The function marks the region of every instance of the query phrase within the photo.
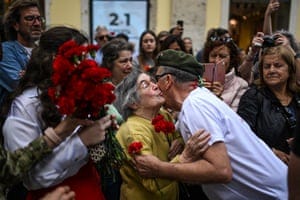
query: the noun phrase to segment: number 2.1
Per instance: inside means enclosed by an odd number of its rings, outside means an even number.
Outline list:
[[[110,13],[109,16],[113,18],[112,19],[110,22],[110,25],[113,26],[117,26],[119,25],[118,18],[119,20],[119,15],[116,13]],[[128,13],[124,13],[124,15],[126,19],[126,25],[129,26],[130,26],[130,14]]]

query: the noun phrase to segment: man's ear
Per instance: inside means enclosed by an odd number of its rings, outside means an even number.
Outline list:
[[[166,76],[166,80],[164,85],[165,89],[165,90],[169,90],[169,89],[174,82],[172,75],[168,74]]]

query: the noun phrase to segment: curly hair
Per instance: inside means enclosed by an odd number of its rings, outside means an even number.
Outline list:
[[[40,41],[39,46],[33,49],[31,57],[28,63],[26,73],[21,79],[19,84],[14,92],[6,103],[2,110],[1,117],[5,117],[8,112],[13,99],[23,93],[27,89],[31,87],[37,87],[39,92],[38,98],[40,99],[42,108],[41,113],[42,118],[46,126],[55,127],[60,121],[61,115],[55,105],[53,104],[48,95],[48,89],[52,84],[51,78],[52,74],[52,66],[53,60],[60,46],[65,42],[72,39],[79,44],[83,44],[89,42],[86,36],[76,29],[63,26],[59,26],[51,28],[42,34]]]
[[[16,40],[17,38],[17,32],[14,27],[14,25],[20,21],[21,11],[24,9],[31,7],[37,7],[39,11],[40,9],[38,2],[35,0],[15,0],[8,8],[8,9],[5,14],[3,20],[4,29],[5,33],[5,36],[7,40]]]
[[[115,90],[116,99],[113,104],[121,115],[122,115],[123,119],[127,121],[128,117],[132,115],[134,111],[131,107],[132,104],[140,102],[140,97],[138,92],[137,91],[137,81],[139,76],[143,73],[142,71],[138,69],[134,69],[128,76],[124,78],[120,84],[118,84]]]

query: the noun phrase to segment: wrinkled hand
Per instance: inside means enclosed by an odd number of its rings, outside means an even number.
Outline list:
[[[62,186],[60,187],[59,187],[53,191],[49,193],[44,197],[40,200],[75,200],[75,192],[71,191],[70,187],[66,186]]]
[[[270,15],[274,12],[278,10],[279,10],[280,4],[278,0],[270,0],[266,10],[265,13],[265,15]]]
[[[107,129],[112,126],[116,123],[115,118],[114,116],[110,115],[106,115],[106,116],[102,118],[99,120],[95,121],[92,125],[84,127],[78,134],[82,141],[86,146],[90,146],[98,144],[105,140],[106,130]]]
[[[183,151],[184,147],[184,145],[181,139],[177,139],[173,141],[172,142],[168,155],[169,160],[172,160],[176,155],[181,153]]]
[[[19,78],[21,78],[25,75],[26,71],[24,70],[20,70],[19,73]]]
[[[183,152],[180,156],[180,159],[179,159],[181,163],[190,162],[196,161],[196,160],[200,159],[205,152],[208,148],[209,147],[208,142],[210,138],[210,134],[206,131],[202,129],[198,131],[193,135],[192,135],[186,143],[185,148]]]
[[[275,155],[287,165],[288,165],[290,159],[290,155],[285,153],[286,152],[283,152],[274,148],[272,148],[273,151]]]
[[[255,36],[253,37],[251,45],[251,53],[252,55],[250,56],[254,56],[257,52],[258,54],[258,52],[262,46],[264,39],[263,41],[264,33],[262,32],[257,32]]]
[[[88,126],[93,124],[94,122],[90,120],[77,119],[77,118],[66,117],[66,118],[61,121],[54,129],[55,133],[61,138],[64,139],[70,135],[71,134],[72,134],[76,127],[80,125],[83,126]]]
[[[135,169],[137,170],[140,175],[141,176],[147,178],[153,178],[158,177],[159,168],[159,164],[161,161],[156,157],[152,155],[135,155],[134,160]]]
[[[275,40],[275,45],[282,45],[287,47],[290,46],[290,43],[287,37],[279,33],[277,33],[273,35],[273,38],[277,38]]]
[[[204,83],[204,87],[205,87],[215,94],[216,96],[220,97],[222,94],[224,89],[224,85],[219,82],[215,82],[211,83],[212,82],[203,81]]]

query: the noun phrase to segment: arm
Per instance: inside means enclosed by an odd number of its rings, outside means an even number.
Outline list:
[[[232,177],[232,171],[229,158],[227,154],[227,151],[224,143],[218,142],[209,147],[207,151],[203,155],[203,159],[190,163],[172,163],[164,162],[150,156],[136,156],[136,164],[139,171],[143,176],[152,176],[164,178],[169,179],[178,180],[186,182],[201,183],[226,183],[230,181]]]
[[[30,170],[30,168],[45,156],[49,154],[53,148],[60,144],[54,142],[45,135],[44,135],[32,141],[28,146],[21,149],[19,149],[13,152],[6,152],[1,147],[0,152],[0,159],[1,167],[0,174],[1,180],[7,184],[12,184],[17,182],[21,180],[25,173]],[[67,130],[71,128],[73,124],[80,123],[80,121],[86,124],[90,122],[82,120],[79,121],[67,118],[67,119],[60,123],[54,130],[57,136],[63,141],[68,135],[68,131]]]
[[[254,62],[255,57],[257,56],[262,46],[264,33],[260,32],[256,32],[258,33],[253,37],[251,44],[251,48],[250,46],[248,53],[246,57],[243,61],[241,65],[239,66],[238,71],[241,77],[245,80],[250,84],[252,83],[254,78],[253,74],[253,70],[252,70],[255,63]]]
[[[271,14],[279,9],[280,4],[278,0],[270,0],[266,10],[265,13],[263,27],[263,32],[267,35],[271,35],[272,33],[272,21]]]
[[[19,81],[22,70],[25,70],[28,60],[27,55],[20,49],[16,48],[15,44],[11,42],[7,43],[6,41],[4,44],[3,42],[3,56],[1,61],[0,62],[0,85],[10,92],[16,87]]]
[[[85,129],[78,134],[74,134],[70,136],[62,143],[56,147],[52,153],[38,162],[26,175],[24,182],[29,189],[37,189],[43,187],[48,187],[61,181],[73,175],[86,163],[88,156],[86,145],[97,142],[104,139],[104,133],[105,129],[101,127],[96,130],[98,130],[97,134],[93,133],[89,134],[91,127],[96,129],[99,123],[93,123],[93,125]],[[19,101],[15,100],[13,105],[14,109],[6,120],[3,129],[4,140],[6,147],[9,151],[14,151],[26,146],[35,139],[43,135],[40,124],[41,119],[38,119],[36,108],[37,107],[36,103],[26,104],[28,106],[25,106],[21,103],[27,103],[28,99],[23,98]],[[78,124],[72,122],[71,126],[67,126],[68,128],[65,134],[70,135]],[[54,130],[58,133],[60,130]]]

